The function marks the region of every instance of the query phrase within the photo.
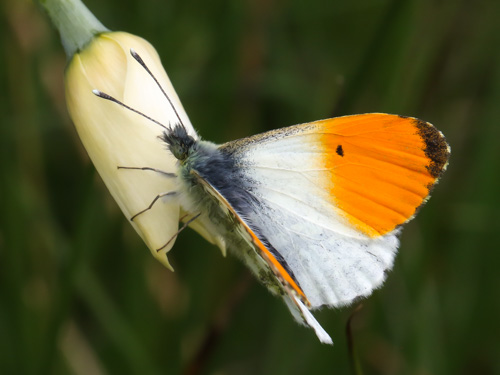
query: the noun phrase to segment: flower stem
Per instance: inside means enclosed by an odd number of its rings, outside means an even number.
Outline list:
[[[109,31],[88,9],[80,0],[37,0],[46,11],[54,25],[59,31],[64,49],[69,60],[76,52],[81,50],[92,40],[95,35]]]

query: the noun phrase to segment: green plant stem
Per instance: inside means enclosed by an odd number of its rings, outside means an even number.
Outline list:
[[[68,59],[69,59],[77,52],[81,50],[98,34],[109,31],[89,10],[80,0],[38,0],[39,4],[45,9],[55,27],[57,28],[61,36],[61,40]]]
[[[352,330],[352,321],[355,315],[361,310],[363,305],[359,304],[353,311],[350,316],[346,324],[346,333],[348,349],[349,360],[351,367],[351,371],[353,375],[363,375],[361,365],[356,348],[354,344],[354,338]]]

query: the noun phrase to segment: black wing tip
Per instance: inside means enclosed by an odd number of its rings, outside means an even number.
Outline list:
[[[450,155],[450,148],[444,135],[430,123],[418,119],[414,119],[414,123],[418,130],[418,133],[422,139],[425,145],[424,151],[426,156],[431,160],[427,168],[432,177],[438,179],[446,169]]]

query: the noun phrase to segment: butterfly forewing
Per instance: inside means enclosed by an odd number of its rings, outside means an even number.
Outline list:
[[[427,198],[430,190],[446,165],[449,149],[442,135],[431,125],[412,118],[381,114],[369,114],[343,117],[285,128],[222,145],[220,149],[234,159],[250,192],[260,204],[256,207],[249,207],[245,216],[283,257],[313,307],[324,305],[336,306],[349,303],[359,296],[365,296],[383,283],[386,271],[392,267],[398,244],[398,227],[408,221]]]

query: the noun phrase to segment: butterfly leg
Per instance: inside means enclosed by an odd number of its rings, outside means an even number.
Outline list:
[[[177,237],[179,233],[180,233],[185,229],[186,229],[189,224],[198,218],[201,214],[201,212],[200,212],[184,223],[184,224],[163,246],[157,249],[157,252],[161,251],[164,248],[169,245],[169,244],[173,239]],[[184,218],[186,216],[185,214]]]
[[[159,194],[154,198],[148,207],[142,210],[131,217],[130,220],[133,221],[136,217],[145,212],[151,209],[156,202],[161,198],[177,194],[175,191],[171,191],[173,192],[167,192]]]
[[[117,169],[137,170],[147,171],[151,171],[156,172],[165,176],[168,177],[173,178],[178,176],[175,173],[167,172],[154,168],[148,167],[132,167],[118,166]]]
[[[163,175],[170,178],[174,178],[178,176],[177,175],[173,173],[162,171],[162,170],[150,167],[135,167],[117,166],[117,169],[135,170],[148,171],[152,171]],[[138,216],[143,213],[151,209],[154,204],[155,204],[157,200],[163,197],[176,194],[176,192],[165,192],[167,193],[162,193],[156,196],[148,207],[132,216],[130,219],[132,221]]]

